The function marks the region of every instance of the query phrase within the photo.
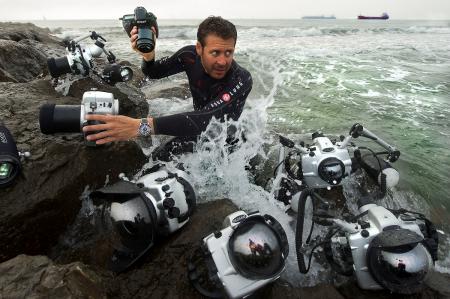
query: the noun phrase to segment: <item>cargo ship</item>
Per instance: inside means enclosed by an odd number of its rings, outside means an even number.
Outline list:
[[[389,15],[387,13],[383,13],[382,15],[377,17],[373,16],[366,16],[360,15],[359,14],[358,19],[363,20],[385,20],[389,19]]]

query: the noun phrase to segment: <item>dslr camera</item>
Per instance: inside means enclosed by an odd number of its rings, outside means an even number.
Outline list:
[[[150,12],[149,12],[143,7],[136,7],[133,14],[124,15],[120,20],[122,20],[123,27],[130,38],[131,36],[131,31],[135,25],[138,29],[137,47],[139,51],[144,53],[148,53],[153,51],[155,47],[155,37],[151,27],[154,27],[156,30],[156,39],[159,35],[159,31],[156,16]]]
[[[44,104],[40,109],[39,121],[41,132],[45,134],[64,133],[71,133],[80,132],[84,126],[98,124],[101,122],[95,121],[90,121],[86,120],[86,114],[105,114],[117,115],[119,112],[119,102],[112,93],[96,91],[88,91],[83,94],[82,102],[81,105],[66,105]],[[87,146],[95,146],[95,142],[86,141]],[[85,137],[89,134],[93,134],[93,132],[89,132]]]

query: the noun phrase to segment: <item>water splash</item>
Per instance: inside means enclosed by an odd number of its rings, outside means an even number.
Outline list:
[[[269,131],[267,109],[272,105],[280,91],[280,88],[290,76],[282,73],[280,61],[263,61],[260,56],[249,56],[251,68],[258,69],[254,74],[254,85],[260,85],[265,92],[261,95],[247,100],[246,107],[238,121],[231,120],[224,122],[213,119],[206,130],[200,135],[193,154],[185,154],[175,158],[168,166],[169,168],[181,162],[191,176],[198,195],[198,202],[205,202],[222,198],[230,198],[239,208],[248,212],[257,210],[264,214],[270,214],[278,220],[286,231],[290,246],[290,253],[287,260],[286,270],[283,276],[291,285],[315,285],[324,280],[328,275],[322,275],[324,269],[315,265],[317,261],[313,260],[312,271],[307,275],[299,274],[295,251],[295,219],[285,213],[284,205],[274,199],[273,192],[268,192],[264,188],[253,183],[253,179],[247,170],[255,166],[253,160],[257,157],[263,160],[267,160],[268,154],[265,149],[272,148],[273,140],[273,134]]]

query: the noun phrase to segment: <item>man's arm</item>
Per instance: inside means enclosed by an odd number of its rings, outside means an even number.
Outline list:
[[[200,135],[207,127],[212,117],[223,119],[227,116],[236,121],[242,113],[245,101],[252,88],[252,79],[250,74],[246,71],[242,71],[237,75],[215,100],[210,102],[205,108],[200,111],[196,111],[155,118],[148,117],[149,123],[153,125],[155,134],[162,134],[176,136],[193,136]],[[97,133],[87,136],[87,140],[94,141],[98,144],[102,144],[115,141],[123,141],[135,138],[138,134],[138,128],[141,120],[119,115],[86,115],[86,120],[94,120],[102,122],[103,124],[84,126],[83,132],[102,131]]]
[[[235,79],[229,87],[225,88],[222,94],[200,111],[189,112],[155,118],[148,117],[149,123],[153,125],[154,134],[162,134],[176,136],[194,136],[199,135],[205,130],[213,116],[219,119],[224,119],[226,115],[236,121],[242,112],[246,99],[252,87],[252,79],[248,71],[244,77],[240,76]],[[97,144],[103,144],[115,141],[123,141],[135,138],[138,134],[140,119],[136,119],[121,115],[103,115],[87,114],[85,120],[93,120],[103,122],[101,124],[86,126],[83,128],[83,132],[88,132],[97,131],[97,133],[89,135],[85,138],[90,141],[96,141]]]
[[[237,120],[242,113],[245,101],[252,88],[252,79],[250,73],[246,71],[242,71],[233,78],[228,85],[218,96],[200,111],[196,111],[160,117],[153,119],[155,134],[160,134],[176,136],[189,136],[200,135],[206,128],[213,117],[223,120],[226,115],[233,120]]]
[[[191,56],[194,54],[188,49],[193,46],[191,46],[187,46],[182,48],[170,57],[165,57],[156,61],[153,59],[147,62],[144,58],[142,61],[141,68],[144,74],[153,79],[157,79],[165,77],[184,71],[184,61],[186,58],[186,56]]]

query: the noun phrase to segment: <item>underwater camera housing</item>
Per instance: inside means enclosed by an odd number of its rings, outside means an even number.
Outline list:
[[[367,290],[378,290],[385,289],[395,293],[404,294],[412,294],[420,291],[423,287],[425,282],[437,259],[438,241],[438,234],[436,228],[423,214],[402,209],[394,210],[375,204],[373,196],[363,196],[358,200],[359,214],[354,216],[338,218],[324,210],[324,202],[316,192],[310,189],[305,189],[302,193],[298,206],[298,215],[295,241],[299,271],[305,275],[309,271],[314,250],[319,246],[323,247],[323,252],[332,269],[338,273],[347,276],[354,275],[360,288]],[[329,227],[328,232],[325,237],[319,235],[311,237],[315,224]]]
[[[360,208],[360,212],[367,212],[366,216],[351,228],[340,223],[342,231],[331,238],[326,249],[328,253],[328,258],[335,262],[333,255],[343,256],[352,254],[346,259],[354,263],[347,268],[352,267],[358,284],[362,289],[371,290],[387,289],[392,292],[403,294],[413,294],[421,290],[428,275],[437,259],[438,235],[433,225],[421,214],[398,211],[390,211],[384,207],[373,204],[369,204]]]
[[[178,230],[187,224],[196,207],[196,196],[187,173],[178,169],[170,171],[163,165],[157,165],[134,183],[125,178],[113,185],[94,191],[90,195],[96,205],[102,205],[102,220],[104,227],[111,235],[110,242],[113,248],[110,264],[111,269],[115,272],[121,272],[126,270],[131,266],[151,248],[157,239],[164,237]]]
[[[105,46],[106,40],[94,31],[92,31],[89,35],[83,36],[67,42],[67,48],[66,46],[67,56],[57,58],[51,57],[47,59],[48,71],[53,78],[57,78],[62,75],[72,73],[77,75],[88,76],[91,71],[105,82],[111,85],[113,85],[118,82],[123,82],[131,80],[133,75],[133,71],[130,67],[122,66],[115,63],[116,59],[115,55],[110,50],[109,52],[105,50]],[[104,52],[111,66],[106,66],[102,74],[97,73],[94,69],[95,65],[92,58],[99,58]],[[88,38],[94,40],[94,44],[89,46],[81,45],[80,42]]]
[[[246,297],[262,287],[278,279],[285,268],[285,261],[289,252],[289,246],[285,232],[279,222],[269,215],[261,215],[257,212],[248,214],[242,211],[238,211],[226,217],[221,231],[214,232],[203,239],[202,245],[203,259],[207,266],[210,282],[217,286],[217,292],[226,294],[230,298],[239,298]],[[204,295],[209,296],[200,285],[198,278],[198,269],[192,261],[189,265],[189,279],[196,289]]]
[[[297,203],[302,191],[307,188],[312,189],[323,189],[341,185],[343,179],[359,169],[364,169],[367,174],[381,187],[380,194],[383,197],[387,187],[393,187],[398,183],[399,177],[397,170],[390,165],[399,158],[401,152],[362,126],[356,122],[351,128],[347,137],[341,135],[339,141],[325,137],[320,131],[312,134],[312,145],[306,144],[302,141],[298,144],[283,136],[279,136],[280,146],[278,157],[278,164],[274,173],[274,197],[286,205],[290,205],[293,210],[297,210]],[[370,139],[383,147],[385,151],[375,152],[369,148],[353,144],[352,139],[360,136]],[[382,159],[380,155],[387,155]]]
[[[154,27],[156,31],[156,37],[160,36],[159,35],[159,30],[156,17],[153,13],[149,12],[143,7],[136,7],[133,14],[124,15],[120,20],[122,20],[122,24],[125,31],[130,38],[131,34],[131,31],[135,25],[138,29],[138,37],[136,41],[138,50],[143,53],[148,53],[153,51],[155,47],[155,37],[151,27]]]
[[[73,133],[80,132],[84,126],[98,124],[101,122],[95,121],[90,121],[86,120],[86,114],[100,114],[104,115],[108,114],[115,115],[119,114],[119,102],[112,93],[96,91],[88,91],[83,94],[82,102],[81,105],[66,105],[44,104],[40,109],[39,121],[41,132],[45,134],[64,133]],[[95,142],[91,142],[86,140],[86,144],[90,146],[95,146]],[[96,132],[91,132],[88,134],[93,134]]]

